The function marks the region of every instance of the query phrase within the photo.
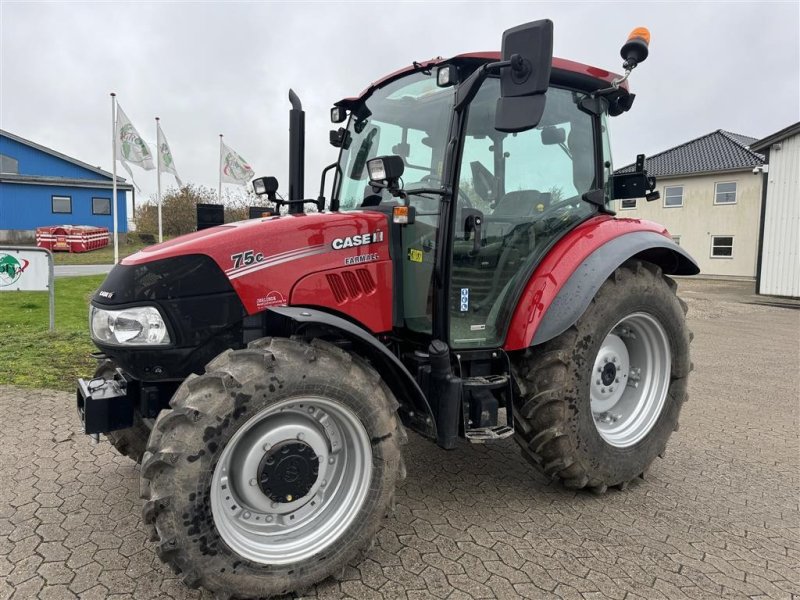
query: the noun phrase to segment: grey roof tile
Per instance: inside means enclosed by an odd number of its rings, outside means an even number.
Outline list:
[[[743,146],[748,147],[759,139],[753,137],[726,131],[724,130],[718,130],[723,134],[732,139],[738,143]]]
[[[764,164],[764,155],[755,153],[747,147],[758,139],[729,132],[720,129],[654,155],[646,158],[645,167],[649,174],[659,177],[752,168]],[[618,173],[633,172],[634,163],[614,171]]]

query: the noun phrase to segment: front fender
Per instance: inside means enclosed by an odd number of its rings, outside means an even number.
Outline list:
[[[324,311],[305,307],[269,307],[268,312],[293,322],[292,333],[301,335],[305,333],[312,337],[319,337],[321,333],[334,333],[340,338],[344,338],[351,342],[354,352],[370,362],[400,403],[400,415],[405,425],[423,435],[436,440],[436,424],[433,412],[424,394],[412,375],[392,352],[369,332],[361,327],[340,317]]]
[[[508,351],[523,349],[552,339],[570,327],[583,313],[602,284],[620,265],[630,258],[639,257],[659,265],[666,274],[693,275],[699,273],[699,267],[687,252],[674,243],[663,226],[647,221],[628,219],[613,219],[606,216],[597,216],[587,221],[565,236],[553,247],[534,272],[518,302],[509,327],[504,349]]]

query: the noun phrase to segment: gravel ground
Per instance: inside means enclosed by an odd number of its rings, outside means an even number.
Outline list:
[[[564,491],[532,473],[511,441],[485,447],[463,444],[448,454],[412,434],[407,451],[408,479],[399,491],[396,514],[388,520],[367,560],[351,566],[340,581],[327,580],[309,593],[316,598],[450,598],[674,598],[747,597],[791,598],[800,594],[800,453],[798,429],[800,378],[800,310],[753,304],[748,285],[684,280],[681,293],[690,305],[690,324],[696,335],[693,346],[694,372],[680,430],[674,434],[665,459],[657,461],[648,476],[624,492],[612,491],[602,496]],[[106,441],[92,447],[79,431],[72,394],[0,386],[0,433],[0,599],[59,598],[200,598],[208,595],[187,589],[156,557],[139,520],[138,467],[116,455]]]

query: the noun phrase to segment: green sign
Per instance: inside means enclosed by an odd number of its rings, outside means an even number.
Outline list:
[[[0,287],[10,286],[18,281],[30,263],[25,259],[19,259],[14,256],[0,252]]]

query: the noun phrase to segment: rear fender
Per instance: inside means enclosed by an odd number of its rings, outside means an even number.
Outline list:
[[[690,275],[698,274],[699,270],[690,256],[670,239],[653,232],[636,232],[614,239],[596,250],[586,258],[561,288],[537,328],[531,345],[538,345],[558,336],[576,322],[586,309],[606,279],[622,264],[627,260],[634,257],[642,258],[661,267],[664,272],[669,274]]]
[[[622,264],[630,258],[641,258],[660,266],[665,273],[679,275],[694,275],[700,272],[698,266],[688,253],[672,241],[662,226],[646,221],[595,217],[568,234],[554,246],[536,270],[527,285],[514,312],[504,347],[506,351],[518,350],[543,343],[557,336],[574,324],[583,313],[605,280]]]
[[[399,412],[404,424],[415,431],[429,438],[436,439],[436,428],[434,415],[426,398],[413,376],[390,350],[368,331],[349,321],[324,311],[302,307],[270,307],[267,312],[292,323],[291,333],[295,335],[308,335],[313,338],[333,334],[352,343],[354,353],[369,361],[379,374],[401,405]]]

